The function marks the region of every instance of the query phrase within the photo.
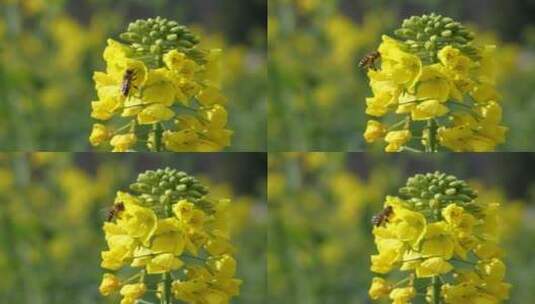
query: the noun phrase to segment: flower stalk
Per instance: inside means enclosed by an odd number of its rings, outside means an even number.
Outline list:
[[[154,152],[158,152],[162,151],[162,138],[163,130],[161,124],[156,124],[153,126],[154,138]]]
[[[163,288],[161,298],[161,304],[172,304],[172,292],[171,288],[172,280],[171,273],[169,272],[164,272],[162,275],[162,280]],[[164,205],[165,211],[165,216],[169,218],[170,217],[172,217],[172,207],[169,200],[167,200]],[[159,147],[156,143],[157,152]],[[158,143],[158,141],[156,138],[155,142]]]
[[[172,297],[171,286],[172,280],[171,275],[169,272],[165,272],[167,273],[164,273],[162,278],[163,284],[163,289],[161,303],[164,304],[172,304]]]
[[[441,284],[440,280],[438,276],[434,276],[432,279],[432,289],[433,287],[432,298],[433,304],[439,304],[441,303],[440,296]]]
[[[437,141],[437,124],[435,120],[433,119],[429,119],[431,120],[427,120],[427,128],[426,130],[429,137],[429,141],[425,143],[426,151],[427,152],[438,152]]]

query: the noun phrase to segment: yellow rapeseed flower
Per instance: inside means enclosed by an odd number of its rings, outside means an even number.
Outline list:
[[[404,144],[405,144],[411,139],[412,135],[410,131],[408,130],[401,130],[399,131],[391,131],[386,134],[385,139],[385,140],[388,144],[386,148],[385,149],[386,152],[396,152],[401,150]]]
[[[416,295],[416,291],[414,287],[406,287],[402,288],[396,288],[391,291],[390,295],[390,299],[393,299],[392,303],[395,304],[410,304],[412,297],[413,299]]]
[[[371,299],[378,300],[378,299],[386,296],[390,293],[391,287],[383,278],[375,277],[374,277],[372,281],[372,284],[369,290],[369,295]]]
[[[118,135],[113,136],[110,142],[110,145],[113,146],[113,152],[126,152],[130,150],[136,143],[137,142],[137,138],[135,134],[131,133],[128,134]]]
[[[411,118],[416,121],[423,120],[427,120],[442,116],[449,112],[449,108],[441,103],[439,100],[434,99],[430,99],[420,103],[413,108],[411,112]]]
[[[138,299],[139,299],[144,295],[147,290],[146,284],[142,283],[137,283],[135,284],[127,284],[122,287],[120,291],[120,294],[124,297],[123,302],[125,298],[126,299],[125,303],[126,302],[132,301],[133,302]]]
[[[111,295],[115,291],[119,290],[121,283],[119,279],[119,278],[112,274],[108,273],[107,273],[103,275],[103,277],[99,290],[102,295],[107,296]]]
[[[412,88],[415,82],[420,76],[422,72],[422,63],[419,57],[402,50],[402,44],[388,36],[385,35],[382,37],[383,41],[378,50],[381,55],[382,61],[382,67],[381,72],[390,80],[397,85],[404,85],[409,88]]]
[[[367,142],[371,143],[382,137],[383,137],[386,132],[386,128],[379,122],[375,120],[369,120],[367,124],[367,127],[364,136]]]
[[[90,141],[93,146],[97,146],[107,140],[109,136],[108,131],[106,126],[102,124],[94,124],[92,130],[92,132],[90,136]]]
[[[450,272],[454,267],[449,263],[442,257],[433,257],[425,260],[417,265],[416,270],[416,275],[418,278],[431,277],[437,276],[446,273]]]

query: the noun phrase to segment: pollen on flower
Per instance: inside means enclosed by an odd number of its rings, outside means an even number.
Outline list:
[[[387,133],[385,151],[392,152],[407,150],[438,152],[441,148],[457,152],[474,151],[481,152],[494,151],[497,145],[505,142],[507,128],[501,125],[501,96],[496,89],[493,65],[495,60],[493,53],[494,46],[476,44],[474,34],[458,22],[433,13],[419,17],[414,16],[404,21],[401,28],[395,31],[394,37],[384,35],[378,51],[381,55],[380,69],[367,71],[373,96],[366,99],[366,114],[374,117],[363,135],[369,144],[382,137],[377,127],[380,122],[376,119],[383,116],[386,121],[395,121],[392,125],[384,125],[383,128],[390,130],[390,138],[403,134],[394,132],[409,132],[421,140],[396,140],[392,144]],[[485,110],[492,106],[499,115],[494,115]]]
[[[427,294],[429,303],[475,303],[484,297],[488,303],[501,303],[507,299],[511,285],[505,282],[506,266],[501,259],[502,253],[495,235],[488,232],[497,228],[497,205],[478,201],[477,194],[463,181],[453,176],[435,171],[435,173],[419,174],[408,179],[407,184],[399,190],[400,197],[386,197],[385,207],[390,206],[394,211],[384,226],[373,227],[373,233],[378,253],[371,256],[371,271],[384,275],[400,270],[405,278],[396,283],[381,277],[374,277],[369,290],[370,298],[375,300],[390,297],[393,303],[410,303],[417,293]]]
[[[120,36],[121,42],[110,38],[102,56],[106,64],[106,72],[94,72],[95,88],[99,99],[91,103],[92,108],[91,117],[102,122],[94,125],[92,133],[89,138],[92,145],[110,149],[116,152],[135,151],[146,149],[153,151],[219,151],[230,145],[232,131],[227,128],[226,111],[224,107],[227,101],[216,78],[219,73],[217,64],[219,49],[211,50],[199,47],[199,39],[186,28],[176,22],[158,17],[134,21],[128,26],[128,30]],[[180,144],[169,144],[169,134],[191,134],[186,142],[175,138]],[[220,119],[215,123],[205,119],[206,113],[223,112],[225,119]],[[184,118],[195,123],[182,124]]]
[[[117,271],[128,268],[132,276],[124,278],[109,273],[105,273],[99,289],[102,295],[108,296],[118,292],[123,298],[122,303],[133,303],[142,298],[148,290],[158,290],[163,303],[171,303],[171,297],[189,303],[212,303],[217,296],[217,303],[228,303],[231,298],[238,295],[241,280],[235,278],[237,266],[229,236],[228,225],[221,225],[226,219],[228,200],[215,201],[207,197],[209,190],[194,177],[173,169],[166,168],[140,174],[136,182],[130,185],[130,192],[118,192],[113,205],[122,204],[114,219],[104,224],[103,228],[108,248],[102,252],[102,267],[108,270]]]

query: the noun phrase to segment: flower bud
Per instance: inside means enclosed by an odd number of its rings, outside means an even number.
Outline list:
[[[451,30],[446,30],[442,32],[441,31],[441,36],[444,37],[451,37],[452,35],[452,34]]]
[[[94,124],[93,127],[92,132],[90,136],[90,141],[93,146],[98,146],[108,139],[109,135],[109,134],[108,130],[106,126],[102,124]]]
[[[119,278],[114,275],[109,273],[104,273],[102,281],[99,290],[102,295],[107,296],[111,295],[111,294],[119,289],[121,285]]]
[[[146,285],[143,283],[139,283],[135,284],[127,284],[122,287],[120,291],[121,295],[127,298],[134,299],[139,299],[144,295],[147,290]]]

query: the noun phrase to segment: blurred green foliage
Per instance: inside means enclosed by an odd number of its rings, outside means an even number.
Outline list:
[[[268,142],[270,151],[347,151],[380,150],[379,145],[366,145],[362,136],[366,126],[365,98],[371,96],[366,73],[357,67],[358,61],[366,54],[377,49],[383,34],[390,34],[406,17],[432,12],[450,16],[468,25],[477,33],[476,38],[482,44],[497,44],[496,54],[499,80],[498,87],[504,98],[504,123],[509,129],[506,143],[497,148],[504,151],[535,151],[535,143],[530,138],[530,134],[535,131],[534,111],[535,95],[531,89],[535,75],[534,45],[535,37],[534,25],[528,21],[533,19],[533,8],[523,0],[508,4],[502,1],[428,1],[406,0],[399,1],[289,0],[270,0],[268,36],[270,100],[268,118]],[[503,26],[510,23],[518,26]]]
[[[212,47],[223,49],[222,66],[224,73],[224,90],[229,99],[229,124],[234,133],[231,151],[260,151],[266,149],[266,123],[267,101],[265,34],[266,28],[262,19],[251,19],[265,14],[266,5],[256,1],[187,1],[81,0],[75,1],[53,0],[1,0],[0,5],[0,121],[0,151],[89,151],[88,137],[91,129],[90,102],[96,98],[92,76],[93,72],[104,68],[102,54],[108,38],[115,38],[132,20],[157,16],[167,17],[193,27],[201,34],[203,43],[213,41]],[[246,18],[229,18],[225,10],[232,8],[234,13],[250,16]]]
[[[507,266],[507,279],[513,286],[509,303],[531,303],[535,301],[533,274],[535,270],[535,260],[532,255],[535,242],[534,207],[535,195],[535,177],[532,171],[522,169],[535,167],[535,160],[531,154],[442,154],[426,156],[397,155],[349,153],[271,153],[268,162],[268,203],[270,211],[268,257],[268,298],[270,303],[320,304],[349,303],[372,303],[367,294],[373,274],[370,270],[370,256],[376,253],[372,235],[371,217],[383,209],[383,203],[386,195],[395,195],[407,178],[417,173],[433,172],[437,170],[465,179],[479,194],[478,200],[491,203],[497,202],[502,205],[500,233],[505,250],[505,262]]]
[[[112,204],[116,191],[123,190],[143,171],[167,166],[185,171],[200,178],[210,189],[210,196],[214,198],[230,198],[230,226],[238,264],[238,277],[243,280],[240,296],[234,299],[232,303],[264,303],[266,281],[266,236],[267,214],[265,192],[266,159],[264,155],[256,154],[166,154],[138,154],[122,155],[79,153],[75,154],[59,153],[4,154],[0,155],[0,270],[3,274],[0,283],[0,297],[2,303],[118,303],[118,297],[104,298],[99,294],[98,288],[104,270],[100,268],[100,253],[105,247],[104,234],[101,229],[108,209]],[[237,170],[238,163],[241,169]]]

